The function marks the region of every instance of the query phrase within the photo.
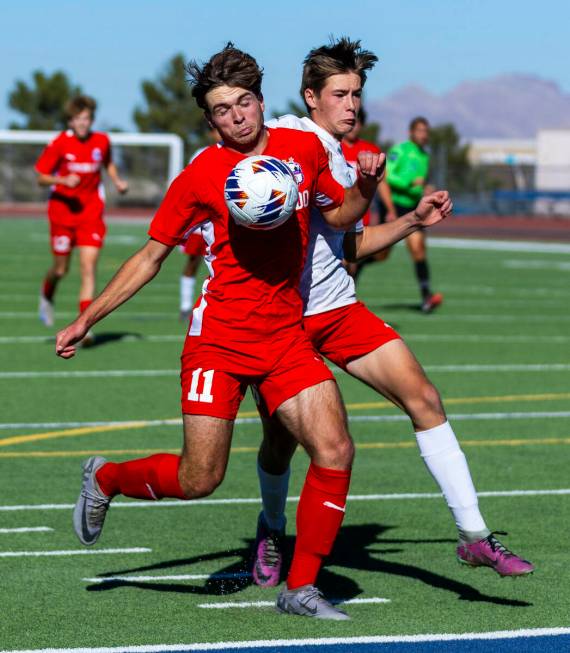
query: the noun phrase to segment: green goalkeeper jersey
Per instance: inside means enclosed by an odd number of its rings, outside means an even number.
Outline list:
[[[423,149],[411,141],[406,141],[389,148],[387,159],[387,182],[391,190],[393,202],[398,205],[408,208],[415,208],[422,196],[427,178],[429,166],[429,154]],[[414,179],[423,178],[425,183],[419,185],[413,185]]]

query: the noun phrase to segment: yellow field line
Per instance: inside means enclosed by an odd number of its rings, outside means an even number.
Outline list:
[[[122,455],[137,456],[146,456],[159,453],[169,453],[180,454],[180,448],[174,449],[118,449],[74,451],[70,450],[64,451],[1,452],[0,459],[7,458],[45,458],[78,457],[96,455],[118,456]],[[524,439],[477,440],[461,440],[461,446],[468,447],[506,446],[511,447],[534,445],[570,445],[570,438],[534,438]],[[409,441],[390,442],[356,443],[356,448],[368,450],[373,449],[408,449],[417,447],[415,440],[407,440]],[[230,453],[254,453],[258,452],[258,447],[233,447]]]
[[[148,428],[154,424],[147,421],[141,421],[130,423],[77,428],[22,435],[0,439],[0,447],[23,443],[53,439],[63,437],[72,437],[97,433],[123,430]],[[445,401],[446,405],[489,403],[503,403],[513,401],[521,402],[557,400],[570,398],[570,393],[549,393],[547,394],[532,394],[457,398],[450,398]],[[350,403],[346,405],[348,410],[379,409],[394,407],[392,403],[385,401],[362,403]],[[257,411],[238,412],[238,417],[244,418],[257,416]]]

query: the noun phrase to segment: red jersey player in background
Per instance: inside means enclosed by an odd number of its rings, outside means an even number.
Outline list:
[[[366,113],[363,108],[359,108],[354,126],[344,137],[341,144],[343,154],[347,162],[354,168],[359,152],[369,151],[378,153],[382,150],[375,143],[360,138],[360,134],[366,123],[367,118]],[[373,201],[369,210],[364,216],[363,221],[363,226],[372,226],[380,223],[380,215],[378,209],[377,203]],[[378,195],[385,204],[391,201],[390,191],[384,178],[378,184]],[[350,275],[356,280],[358,275],[362,268],[364,261],[357,262],[346,262],[346,268]],[[382,260],[383,251],[364,260],[367,262],[374,260]]]
[[[128,183],[120,178],[116,166],[112,161],[110,140],[106,134],[91,130],[95,115],[96,103],[93,98],[81,95],[70,99],[65,109],[68,119],[69,129],[61,133],[46,146],[35,165],[39,185],[52,187],[48,202],[48,216],[50,228],[50,242],[54,262],[45,276],[40,296],[39,315],[42,322],[50,328],[54,322],[54,297],[58,283],[68,272],[72,250],[75,246],[79,249],[81,283],[79,297],[79,307],[80,313],[89,306],[95,294],[97,261],[105,238],[106,229],[103,219],[104,197],[101,179],[101,169],[105,168],[115,186],[120,193],[128,192]]]
[[[110,502],[119,494],[153,501],[165,497],[192,499],[210,495],[225,477],[235,418],[247,387],[254,384],[270,415],[276,414],[306,449],[311,461],[298,507],[297,541],[286,588],[279,595],[277,607],[282,612],[328,619],[348,619],[347,615],[327,601],[314,584],[324,557],[330,552],[343,519],[354,451],[340,394],[331,373],[308,340],[302,326],[303,305],[298,287],[307,251],[311,205],[319,206],[326,224],[341,230],[350,228],[366,212],[386,162],[384,156],[365,152],[358,157],[359,181],[344,189],[331,175],[325,150],[315,135],[297,131],[265,128],[263,119],[262,72],[254,58],[229,44],[203,65],[192,63],[187,70],[194,84],[193,95],[208,121],[220,131],[223,141],[206,149],[174,180],[152,222],[147,243],[126,262],[90,307],[56,337],[56,354],[69,359],[89,328],[122,304],[155,277],[167,256],[191,229],[200,225],[209,250],[205,260],[210,272],[192,316],[182,356],[182,403],[184,442],[181,455],[163,454],[115,464],[95,455],[84,463],[83,485],[74,511],[74,528],[81,542],[89,546],[98,540]],[[295,172],[300,196],[295,212],[283,225],[268,231],[243,228],[231,219],[224,197],[225,182],[236,165],[249,156],[266,155],[287,163]]]
[[[182,252],[187,256],[180,280],[180,320],[185,321],[189,319],[192,311],[197,272],[200,266],[201,259],[206,255],[206,244],[202,236],[200,229],[196,229],[188,234],[186,241],[181,246]],[[219,132],[215,129],[210,128],[208,135],[208,140],[213,144],[220,140]],[[207,148],[204,147],[197,150],[190,159],[189,163]]]

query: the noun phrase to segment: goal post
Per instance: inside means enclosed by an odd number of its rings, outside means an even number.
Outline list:
[[[123,177],[129,181],[130,189],[126,196],[118,197],[102,175],[107,187],[111,192],[107,195],[111,204],[126,206],[154,206],[159,202],[169,184],[184,167],[184,147],[182,139],[177,134],[167,133],[148,133],[108,132],[113,149],[113,157]],[[19,130],[0,130],[0,203],[18,204],[44,201],[46,194],[45,189],[38,188],[34,168],[35,162],[44,146],[59,134],[59,131]]]

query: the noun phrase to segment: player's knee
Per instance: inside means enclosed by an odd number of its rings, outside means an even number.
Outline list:
[[[207,474],[191,475],[181,471],[179,474],[179,483],[186,499],[191,500],[207,497],[212,494],[223,481],[224,475],[222,471],[214,471]]]
[[[353,443],[349,435],[345,434],[344,436],[319,443],[315,449],[313,459],[321,466],[325,467],[347,469],[351,468],[355,452]]]
[[[53,275],[58,281],[62,279],[66,276],[68,271],[68,267],[66,266],[64,267],[57,267],[53,269]]]
[[[445,417],[444,411],[439,392],[433,384],[426,380],[422,385],[418,397],[422,405],[422,412],[426,414],[432,414],[440,416],[443,418]]]

